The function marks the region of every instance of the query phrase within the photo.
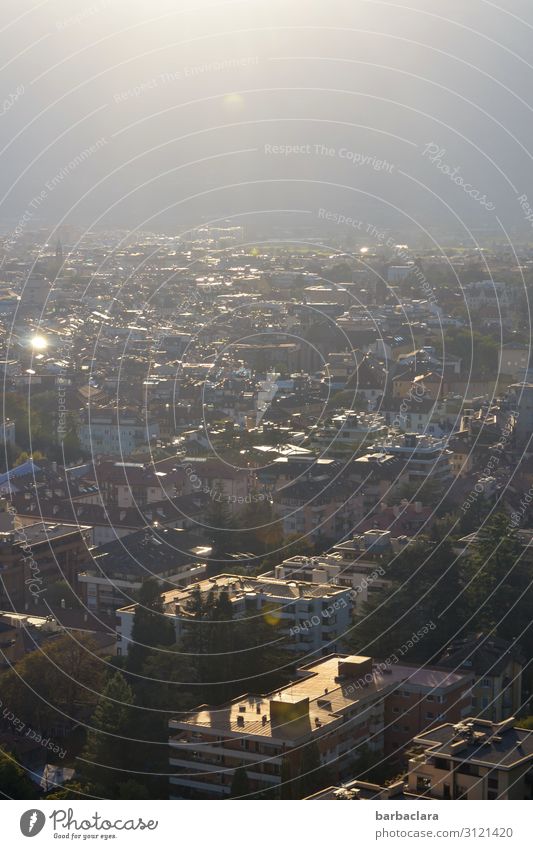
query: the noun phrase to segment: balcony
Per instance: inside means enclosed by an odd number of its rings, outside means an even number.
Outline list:
[[[263,746],[263,751],[257,751],[253,752],[245,749],[232,749],[226,746],[222,743],[210,745],[204,744],[200,741],[191,741],[186,738],[169,738],[169,746],[173,749],[177,749],[184,760],[189,763],[188,755],[192,750],[196,751],[202,755],[211,755],[215,757],[224,757],[227,763],[228,759],[235,758],[241,761],[245,760],[258,763],[264,761],[272,764],[281,765],[282,760],[281,756],[275,755],[271,755],[265,750],[267,746]],[[193,764],[199,760],[192,760]],[[209,764],[206,758],[204,763]],[[214,762],[215,761],[211,761],[211,766]]]
[[[205,794],[228,795],[230,792],[230,785],[222,785],[207,781],[206,782],[194,781],[186,776],[181,777],[177,775],[170,777],[170,784],[181,786],[200,791]]]

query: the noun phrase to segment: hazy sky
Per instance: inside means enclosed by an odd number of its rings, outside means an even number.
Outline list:
[[[272,210],[295,210],[286,220],[318,230],[320,211],[351,215],[366,222],[420,231],[437,226],[462,232],[531,230],[526,203],[533,205],[533,5],[530,0],[461,0],[414,0],[383,2],[376,0],[247,0],[243,3],[190,0],[55,0],[36,2],[3,0],[0,30],[2,65],[0,120],[2,228],[12,230],[26,213],[26,227],[63,220],[88,226],[113,225],[171,230],[222,215],[243,216],[255,225],[284,218]]]

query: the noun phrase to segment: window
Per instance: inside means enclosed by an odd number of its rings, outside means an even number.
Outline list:
[[[425,720],[433,720],[434,718],[434,713],[432,712],[426,712],[425,718],[427,719]]]
[[[491,686],[491,679],[489,678],[483,678],[481,682],[481,686],[484,688],[490,688]]]
[[[464,761],[457,766],[457,773],[470,776],[479,777],[479,768],[478,766],[467,761]]]

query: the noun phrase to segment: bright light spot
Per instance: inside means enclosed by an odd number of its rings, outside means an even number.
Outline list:
[[[45,350],[48,345],[48,341],[44,336],[40,335],[35,335],[31,340],[31,346],[34,350],[41,351]]]
[[[225,96],[223,100],[224,106],[229,109],[233,111],[241,111],[244,106],[244,99],[241,94],[236,93],[232,93]]]
[[[263,609],[263,618],[266,624],[270,626],[274,627],[280,623],[281,619],[281,615],[278,606],[266,604]]]
[[[360,249],[360,253],[365,254],[369,251],[369,248],[367,247],[363,247]]]

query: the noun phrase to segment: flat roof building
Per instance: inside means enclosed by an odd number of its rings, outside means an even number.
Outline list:
[[[429,698],[440,692],[453,695],[453,709],[461,710],[462,703],[459,696],[469,681],[465,676],[430,668],[422,669],[401,664],[386,667],[365,656],[332,655],[298,669],[295,678],[283,688],[265,695],[246,695],[218,707],[204,705],[186,715],[169,721],[170,737],[171,797],[223,798],[229,794],[234,772],[238,767],[246,768],[252,792],[279,791],[284,761],[293,777],[299,773],[305,748],[314,745],[322,763],[336,781],[352,775],[364,746],[377,754],[386,754],[386,716],[400,687],[418,700],[419,708],[412,716],[412,729],[430,724],[424,718]]]
[[[516,726],[516,721],[514,717],[498,723],[487,720],[469,718],[458,724],[446,723],[417,736],[412,744],[420,751],[409,760],[409,791],[440,799],[486,800],[505,799],[531,799],[533,795],[533,731],[523,729]]]
[[[263,576],[253,577],[225,574],[190,584],[186,587],[173,589],[162,594],[164,614],[170,618],[174,626],[177,640],[181,638],[194,619],[194,615],[190,610],[190,602],[194,592],[199,590],[203,597],[226,592],[232,607],[234,618],[257,617],[261,612],[277,624],[276,636],[279,640],[279,647],[294,652],[321,653],[335,650],[336,641],[348,631],[352,620],[352,593],[348,588],[329,584],[319,584],[293,580],[279,580]],[[126,653],[130,645],[136,605],[132,604],[117,610],[118,624],[117,628],[118,654]]]

